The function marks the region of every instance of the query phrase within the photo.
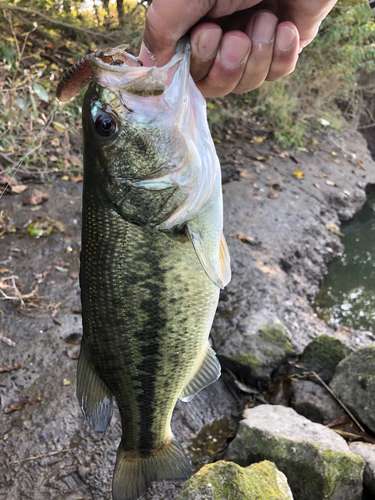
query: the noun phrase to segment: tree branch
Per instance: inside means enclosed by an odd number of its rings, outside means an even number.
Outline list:
[[[47,22],[70,29],[75,30],[94,37],[104,37],[107,39],[111,37],[110,33],[105,33],[98,31],[94,31],[87,28],[76,26],[72,24],[61,21],[48,16],[38,11],[22,7],[6,4],[0,3],[0,9],[26,13],[26,14],[30,15],[34,15],[46,20]]]

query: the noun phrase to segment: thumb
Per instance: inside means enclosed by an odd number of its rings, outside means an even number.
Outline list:
[[[212,9],[216,2],[215,0],[154,0],[147,12],[144,36],[139,57],[145,66],[163,66],[170,60],[174,53],[178,40],[193,26]]]

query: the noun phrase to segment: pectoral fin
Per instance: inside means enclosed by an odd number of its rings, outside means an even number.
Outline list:
[[[230,257],[229,252],[225,238],[223,232],[221,235],[219,258],[220,256],[220,277],[222,281],[224,286],[225,286],[230,282],[231,278]]]
[[[217,286],[222,289],[225,287],[221,279],[218,275],[211,262],[204,248],[202,239],[199,233],[193,231],[187,225],[187,232],[190,239],[192,243],[198,258],[205,272],[211,281]]]
[[[179,397],[179,399],[185,402],[189,402],[196,394],[206,387],[214,382],[220,377],[221,371],[221,367],[213,349],[207,344],[206,350],[201,364],[194,375],[185,386]]]
[[[87,420],[94,430],[102,432],[106,432],[110,424],[113,412],[112,398],[112,394],[97,373],[90,359],[90,355],[83,337],[82,341],[81,350],[77,370],[77,397],[83,413]]]

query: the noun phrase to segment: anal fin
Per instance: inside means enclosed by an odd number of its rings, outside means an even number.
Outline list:
[[[94,430],[101,432],[106,432],[110,424],[113,412],[112,394],[105,384],[98,375],[90,359],[90,355],[83,336],[82,340],[81,349],[77,370],[77,397],[83,413],[85,417]]]
[[[199,392],[203,389],[217,380],[221,374],[221,367],[213,349],[207,344],[206,350],[202,362],[193,376],[188,382],[179,396],[180,401],[188,402]]]
[[[117,454],[117,459],[114,473],[112,490],[113,500],[138,500],[145,492],[150,485],[152,481],[176,481],[185,480],[189,478],[191,474],[191,469],[189,461],[183,449],[174,436],[173,436],[170,442],[165,444],[161,449],[152,451],[148,456],[138,456],[133,452],[127,452],[120,443]]]

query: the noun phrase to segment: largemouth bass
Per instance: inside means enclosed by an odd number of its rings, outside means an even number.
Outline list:
[[[170,421],[177,399],[188,401],[198,392],[220,376],[220,365],[208,341],[220,290],[230,279],[229,255],[222,231],[223,222],[220,166],[207,125],[205,102],[189,74],[190,48],[187,38],[179,42],[174,58],[163,68],[145,68],[120,47],[107,53],[98,52],[80,61],[63,79],[58,91],[59,98],[66,101],[91,79],[83,104],[84,166],[82,245],[80,277],[83,321],[83,338],[77,373],[77,396],[85,417],[95,430],[105,432],[110,424],[114,396],[121,416],[122,432],[113,479],[113,500],[136,500],[145,492],[152,481],[187,479],[191,473],[190,464],[181,446],[171,432]]]

